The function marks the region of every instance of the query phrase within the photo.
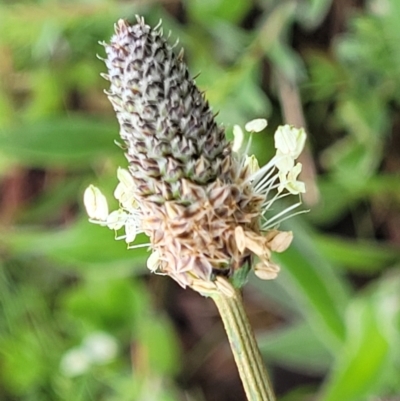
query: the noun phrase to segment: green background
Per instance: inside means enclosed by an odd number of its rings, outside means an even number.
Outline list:
[[[127,167],[122,151],[112,142],[118,138],[118,124],[104,92],[108,84],[99,75],[106,67],[95,55],[104,56],[104,49],[97,43],[111,37],[114,23],[121,17],[133,21],[138,13],[152,26],[162,19],[165,33],[171,30],[171,43],[179,38],[192,76],[201,73],[196,80],[231,137],[233,124],[241,125],[254,118],[268,118],[269,127],[255,138],[252,150],[263,164],[271,157],[273,132],[281,123],[305,124],[309,137],[307,150],[302,157],[307,192],[302,206],[311,211],[288,221],[283,228],[293,230],[295,238],[290,249],[276,258],[283,270],[273,283],[251,279],[243,294],[273,381],[281,401],[314,400],[324,401],[399,400],[400,393],[400,106],[400,4],[397,0],[353,1],[306,0],[302,1],[244,0],[124,1],[101,0],[71,1],[1,1],[0,8],[0,399],[28,401],[245,400],[214,305],[189,290],[183,291],[168,278],[146,274],[146,249],[127,250],[123,241],[114,241],[112,231],[88,223],[82,204],[83,190],[92,182],[110,196],[117,183],[117,166]],[[80,371],[64,368],[72,351],[83,351],[95,333],[103,333],[117,349],[103,360],[93,360]]]

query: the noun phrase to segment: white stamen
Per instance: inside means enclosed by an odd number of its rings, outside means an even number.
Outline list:
[[[244,134],[240,126],[238,125],[234,125],[233,130],[234,142],[233,140],[232,151],[234,152],[238,152],[241,147],[243,143],[244,138]]]
[[[148,257],[147,262],[147,267],[150,271],[154,273],[158,268],[159,266],[160,256],[158,251],[153,251],[151,255]]]
[[[306,210],[301,210],[295,213],[290,214],[284,217],[281,217],[300,206],[303,203],[299,202],[293,205],[292,205],[277,215],[272,217],[271,219],[267,220],[267,224],[263,225],[262,226],[262,230],[268,230],[277,226],[284,221],[297,215],[309,212]]]
[[[266,128],[268,123],[266,119],[264,119],[258,118],[260,119],[255,119],[247,123],[246,122],[245,129],[248,132],[253,132],[257,133],[260,132]]]
[[[264,174],[269,170],[273,171],[273,170],[275,163],[275,157],[274,156],[268,163],[262,167],[254,174],[247,179],[247,181],[252,182],[255,187],[261,179],[262,180],[264,178]]]
[[[98,188],[92,185],[91,185],[84,191],[84,205],[86,209],[87,213],[92,220],[103,222],[107,219],[108,215],[108,206],[106,198]]]
[[[277,150],[277,154],[287,155],[294,159],[298,157],[302,151],[304,147],[306,139],[306,134],[304,129],[298,129],[292,126],[288,125],[279,126],[274,136],[275,146]]]
[[[146,247],[150,247],[152,245],[149,243],[144,243],[142,244],[130,245],[129,244],[128,249],[134,249]]]
[[[110,213],[107,218],[106,224],[110,229],[114,230],[118,230],[122,228],[126,223],[128,216],[123,210],[119,209]]]

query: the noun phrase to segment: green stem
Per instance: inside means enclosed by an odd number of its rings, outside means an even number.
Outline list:
[[[242,299],[238,290],[235,290],[233,296],[226,293],[220,292],[212,296],[221,316],[239,372],[248,401],[275,401],[274,393],[264,364],[251,327],[244,308]]]

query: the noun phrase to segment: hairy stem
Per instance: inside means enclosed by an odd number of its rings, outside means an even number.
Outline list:
[[[238,290],[235,289],[232,296],[227,293],[220,292],[212,296],[221,316],[229,341],[238,369],[248,401],[275,401],[275,396],[264,364],[251,327],[243,306],[242,298]]]

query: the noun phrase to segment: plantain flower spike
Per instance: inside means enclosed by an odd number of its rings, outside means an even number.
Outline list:
[[[303,186],[297,179],[298,168],[289,178],[287,164],[291,167],[296,164],[290,158],[299,154],[304,144],[304,132],[288,126],[281,127],[277,142],[288,141],[296,151],[277,150],[277,154],[266,166],[259,168],[255,157],[239,153],[244,136],[243,130],[237,125],[234,129],[236,140],[232,143],[225,138],[225,129],[217,124],[207,101],[190,76],[181,51],[177,56],[162,34],[160,23],[155,29],[145,24],[143,18],[137,17],[137,24],[131,25],[120,19],[115,26],[115,33],[109,44],[104,44],[107,55],[105,62],[109,73],[102,76],[110,82],[110,89],[106,93],[116,112],[130,170],[118,169],[119,184],[114,194],[120,205],[120,209],[106,216],[103,196],[97,188],[90,186],[86,196],[92,204],[101,204],[101,212],[89,210],[90,221],[115,229],[125,229],[122,237],[129,245],[140,232],[149,236],[149,246],[152,252],[148,262],[149,269],[153,272],[170,276],[184,287],[188,286],[205,295],[218,291],[229,293],[226,278],[236,287],[242,286],[253,263],[255,272],[260,278],[271,279],[276,277],[279,267],[271,261],[271,251],[283,252],[289,245],[293,234],[278,231],[277,227],[301,202],[296,203],[277,215],[268,218],[267,213],[273,202],[283,197],[304,192]],[[258,119],[246,124],[245,130],[250,138],[253,133],[264,130],[267,124],[266,120]],[[278,170],[284,157],[285,171]]]

